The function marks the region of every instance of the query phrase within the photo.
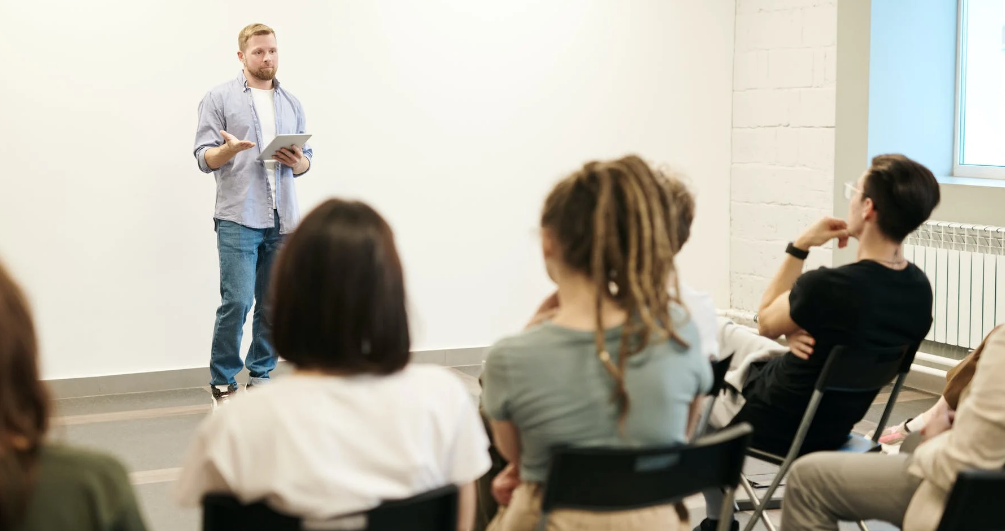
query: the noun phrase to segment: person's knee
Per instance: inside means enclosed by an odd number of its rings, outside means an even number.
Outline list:
[[[807,502],[815,497],[815,491],[813,487],[817,484],[818,468],[814,460],[806,459],[812,455],[800,459],[796,461],[785,479],[786,487],[783,506],[787,506],[790,515],[792,511],[800,512]]]
[[[808,455],[798,459],[791,468],[786,479],[790,490],[798,491],[810,488],[814,485],[819,484],[824,469],[826,468],[827,456],[820,453]]]
[[[247,315],[251,309],[254,303],[254,294],[252,290],[232,289],[223,291],[222,303],[221,306],[225,313],[243,316]]]

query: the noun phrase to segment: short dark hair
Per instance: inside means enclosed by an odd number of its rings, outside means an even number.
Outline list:
[[[872,200],[877,214],[877,223],[882,233],[893,241],[900,242],[927,220],[940,201],[940,188],[935,176],[927,167],[903,155],[897,154],[878,155],[873,160],[864,183],[863,196]]]
[[[298,367],[333,371],[346,374],[391,374],[404,368],[410,360],[410,343],[403,273],[391,228],[373,208],[361,202],[330,199],[314,209],[289,238],[278,258],[273,273],[271,287],[272,309],[272,335],[278,354]]]

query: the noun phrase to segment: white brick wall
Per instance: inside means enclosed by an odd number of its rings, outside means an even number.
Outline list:
[[[737,0],[734,60],[733,130],[732,137],[730,277],[731,307],[749,312],[756,310],[766,285],[778,267],[786,243],[796,237],[805,226],[832,212],[833,207],[837,0]],[[820,249],[812,253],[807,268],[832,264],[831,249]]]

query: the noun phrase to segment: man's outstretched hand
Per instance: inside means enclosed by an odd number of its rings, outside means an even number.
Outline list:
[[[251,148],[255,146],[255,143],[247,140],[240,140],[234,136],[223,130],[220,131],[224,139],[226,147],[231,153],[235,154]]]

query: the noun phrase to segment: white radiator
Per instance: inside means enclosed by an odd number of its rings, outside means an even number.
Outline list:
[[[933,325],[923,351],[960,360],[969,350],[977,347],[988,332],[1005,317],[1005,228],[930,221],[922,226],[905,241],[905,257],[923,270],[929,277],[934,292]]]

